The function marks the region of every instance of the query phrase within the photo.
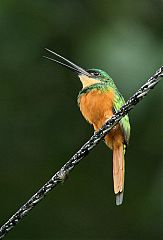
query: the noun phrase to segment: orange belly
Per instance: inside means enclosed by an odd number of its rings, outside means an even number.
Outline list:
[[[89,92],[82,95],[81,94],[80,101],[80,109],[85,119],[91,124],[92,124],[95,130],[96,131],[103,126],[103,125],[108,119],[112,117],[113,113],[113,108],[114,92],[111,90],[106,91],[108,92],[103,92],[99,90],[93,90]],[[118,146],[122,144],[123,140],[123,135],[119,124],[117,124],[105,137],[105,141],[108,146],[112,149],[115,144]]]

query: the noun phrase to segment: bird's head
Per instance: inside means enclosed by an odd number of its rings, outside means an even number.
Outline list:
[[[83,87],[83,88],[88,87],[91,85],[98,83],[105,83],[113,80],[111,78],[105,71],[98,69],[90,69],[86,70],[73,63],[69,60],[58,54],[53,51],[46,48],[47,51],[53,54],[59,58],[60,59],[64,61],[65,62],[61,62],[55,59],[45,56],[44,57],[61,65],[77,73],[82,83]]]

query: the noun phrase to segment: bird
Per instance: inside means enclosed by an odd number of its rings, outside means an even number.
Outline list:
[[[51,50],[47,48],[45,48],[49,53],[55,55],[59,60],[46,56],[44,57],[76,72],[82,84],[82,88],[79,93],[77,99],[78,105],[83,116],[93,127],[95,132],[99,130],[104,124],[108,120],[126,103],[123,97],[116,86],[113,80],[107,72],[97,68],[92,68],[87,70],[75,64],[66,58]],[[125,115],[106,135],[104,138],[104,141],[107,147],[111,149],[113,153],[113,187],[116,201],[115,202],[117,206],[122,204],[123,200],[124,189],[125,171],[125,162],[124,155],[129,142],[131,129],[128,115]]]

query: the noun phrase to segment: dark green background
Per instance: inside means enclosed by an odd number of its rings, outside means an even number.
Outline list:
[[[116,1],[43,0],[16,1],[12,0],[0,0],[0,7],[0,170],[0,223],[3,223],[63,165],[82,145],[93,133],[93,129],[82,117],[76,103],[76,98],[81,87],[81,83],[75,74],[43,58],[45,46],[52,49],[85,68],[97,67],[108,71],[127,100],[163,63],[163,2],[158,0]],[[11,232],[7,235],[5,239],[44,239],[101,240],[163,239],[163,173],[162,136],[163,129],[162,120],[162,82],[129,114],[132,127],[131,141],[126,156],[126,179],[124,204],[120,207],[115,206],[112,182],[112,158],[111,153],[102,142],[89,154],[71,174],[65,184],[59,186],[53,191]]]

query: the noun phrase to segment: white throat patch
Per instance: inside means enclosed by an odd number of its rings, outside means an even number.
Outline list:
[[[83,87],[83,88],[88,87],[92,85],[97,83],[101,83],[101,81],[93,78],[89,78],[88,76],[83,75],[79,75],[79,77],[82,83]]]

